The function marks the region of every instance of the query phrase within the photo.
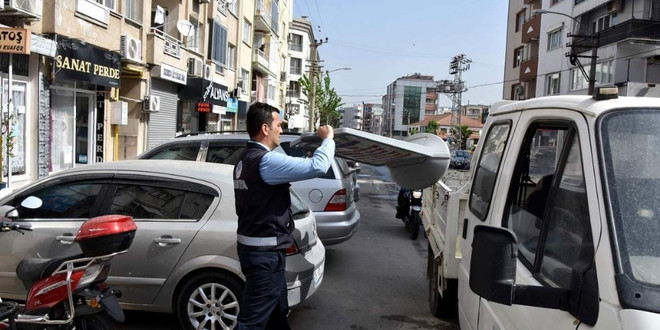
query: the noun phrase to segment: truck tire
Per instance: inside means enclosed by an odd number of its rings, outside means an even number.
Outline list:
[[[457,290],[458,284],[456,279],[451,279],[447,281],[447,288],[444,289],[441,297],[439,290],[439,281],[438,266],[435,260],[431,246],[429,243],[428,250],[428,261],[427,266],[431,268],[426,271],[429,276],[429,304],[431,313],[438,318],[449,319],[456,319],[458,315],[457,294]]]

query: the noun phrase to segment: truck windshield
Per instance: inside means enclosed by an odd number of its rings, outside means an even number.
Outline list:
[[[607,188],[612,220],[615,228],[613,233],[619,246],[619,272],[623,272],[639,286],[634,290],[660,290],[660,216],[660,204],[657,199],[660,194],[660,124],[660,109],[625,109],[608,113],[602,117],[599,127]],[[620,291],[625,286],[618,282]]]

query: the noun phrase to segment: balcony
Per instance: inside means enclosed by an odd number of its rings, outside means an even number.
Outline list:
[[[538,57],[535,56],[522,61],[520,65],[520,80],[523,81],[535,80],[537,75],[538,69]]]
[[[175,38],[156,28],[152,27],[148,35],[148,44],[149,50],[153,50],[154,52],[159,51],[163,53],[179,59],[181,58],[181,42]],[[154,46],[161,46],[161,48],[159,49],[154,48]]]
[[[270,63],[269,58],[264,52],[258,49],[254,49],[252,56],[252,67],[265,74],[275,77],[275,75],[269,68]]]
[[[521,40],[522,43],[538,42],[540,34],[541,15],[533,15],[532,17],[524,22],[522,27]]]
[[[260,31],[264,32],[271,31],[277,34],[278,26],[277,17],[271,14],[271,9],[267,8],[263,0],[257,0],[255,7],[255,17],[254,21],[255,27],[255,31]],[[272,9],[276,10],[277,6]]]
[[[656,21],[648,20],[633,19],[621,23],[600,32],[600,38],[599,45],[602,46],[607,45],[629,39],[645,39],[660,40],[660,36],[658,34],[658,25],[660,22]]]

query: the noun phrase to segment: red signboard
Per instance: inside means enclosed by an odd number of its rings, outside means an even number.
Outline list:
[[[207,112],[205,113],[211,112],[211,104],[208,102],[198,102],[197,105],[197,111],[200,112]]]

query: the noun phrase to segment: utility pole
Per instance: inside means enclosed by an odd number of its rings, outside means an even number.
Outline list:
[[[327,36],[324,40],[313,40],[310,44],[310,70],[309,72],[311,88],[309,96],[309,126],[310,132],[314,132],[315,128],[315,105],[316,86],[317,76],[320,71],[320,65],[319,67],[320,60],[318,60],[318,47],[325,43],[329,42]]]
[[[465,54],[460,54],[453,57],[450,63],[450,68],[449,73],[455,76],[453,80],[443,80],[438,82],[436,91],[443,93],[452,100],[451,125],[454,128],[458,127],[459,148],[462,141],[461,120],[461,111],[462,93],[467,91],[462,80],[462,72],[469,70],[471,61]]]

